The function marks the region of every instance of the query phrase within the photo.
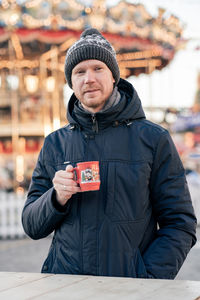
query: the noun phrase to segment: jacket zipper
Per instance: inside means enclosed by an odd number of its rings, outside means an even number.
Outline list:
[[[94,114],[92,114],[92,130],[94,133],[98,133],[98,121],[97,123],[96,115]]]

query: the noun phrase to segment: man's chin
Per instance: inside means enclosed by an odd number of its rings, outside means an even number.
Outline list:
[[[91,98],[88,98],[84,101],[85,105],[92,107],[94,107],[94,108],[99,106],[100,104],[101,106],[101,101],[98,99],[94,97],[89,97]]]
[[[101,110],[104,105],[104,103],[99,103],[96,101],[94,101],[94,102],[90,100],[91,101],[86,101],[83,103],[82,101],[82,105],[84,108],[85,109],[91,112],[95,112],[94,113],[99,111],[100,110]]]

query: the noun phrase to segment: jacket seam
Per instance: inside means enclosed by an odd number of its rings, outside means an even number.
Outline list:
[[[121,162],[129,164],[130,163],[136,164],[139,163],[145,163],[150,161],[148,160],[136,160],[138,161],[133,160],[129,160],[115,159],[108,159],[104,160],[101,160],[101,162]]]
[[[109,218],[109,219],[111,223],[120,224],[126,224],[135,223],[139,223],[145,219],[145,218],[146,217],[134,220],[113,220]]]

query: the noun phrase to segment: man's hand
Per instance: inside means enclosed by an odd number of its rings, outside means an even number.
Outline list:
[[[58,202],[62,205],[65,205],[67,202],[71,197],[74,194],[81,191],[81,189],[73,178],[74,177],[73,170],[73,166],[71,165],[67,165],[66,170],[61,170],[56,172],[54,178],[53,177],[53,182],[54,188],[56,192],[56,198]]]

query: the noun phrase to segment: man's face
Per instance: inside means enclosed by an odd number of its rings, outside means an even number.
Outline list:
[[[85,60],[76,65],[72,71],[72,87],[75,94],[77,98],[82,104],[85,109],[93,113],[95,113],[101,110],[111,94],[113,90],[113,85],[115,81],[113,77],[112,73],[105,63],[98,60]]]

